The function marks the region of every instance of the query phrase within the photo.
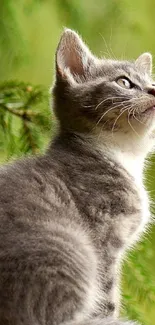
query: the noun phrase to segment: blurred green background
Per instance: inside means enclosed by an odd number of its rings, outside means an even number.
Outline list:
[[[53,116],[49,112],[48,93],[54,78],[54,58],[55,50],[64,26],[72,28],[79,32],[95,54],[101,56],[117,58],[126,58],[133,59],[139,56],[142,52],[149,51],[154,55],[155,51],[155,0],[52,0],[0,0],[0,159],[1,163],[15,157],[44,150],[50,137],[50,124],[54,128]],[[145,237],[130,254],[124,264],[122,275],[122,289],[123,293],[122,308],[122,314],[131,318],[139,320],[143,324],[154,325],[155,321],[155,227],[151,226]],[[153,205],[155,197],[155,160],[152,155],[145,173],[146,184],[152,203],[152,215],[154,210]],[[28,115],[32,117],[31,122]],[[36,85],[40,85],[39,89]]]

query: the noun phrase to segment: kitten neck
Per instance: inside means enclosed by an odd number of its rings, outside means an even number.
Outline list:
[[[98,145],[101,151],[108,152],[112,156],[114,160],[119,162],[126,171],[132,176],[133,176],[136,181],[137,182],[141,183],[142,181],[143,170],[146,157],[153,147],[153,138],[151,139],[149,134],[145,135],[145,138],[143,135],[141,138],[135,135],[124,134],[120,134],[108,135],[110,134],[105,132],[102,136],[103,142],[99,144]]]
[[[90,135],[80,135],[84,140],[88,146],[92,148],[92,152],[96,149],[100,151],[105,157],[105,154],[110,157],[117,162],[135,179],[136,183],[142,183],[142,178],[145,159],[148,154],[152,149],[153,145],[153,138],[152,140],[148,134],[144,137],[140,138],[133,137],[133,138],[128,135],[124,134],[116,135],[109,135],[109,132],[104,132],[103,134],[94,136]]]

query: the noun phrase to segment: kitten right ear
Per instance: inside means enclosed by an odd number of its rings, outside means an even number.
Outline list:
[[[91,66],[94,65],[95,58],[91,53],[80,37],[79,37],[77,33],[69,29],[66,29],[63,34],[60,40],[56,53],[56,66],[57,76],[61,77],[63,79],[67,79],[70,83],[81,82],[87,79],[88,75],[89,75]]]
[[[146,52],[146,53],[141,54],[137,59],[135,62],[136,67],[141,71],[148,74],[149,75],[151,75],[152,71],[152,56],[151,54]]]

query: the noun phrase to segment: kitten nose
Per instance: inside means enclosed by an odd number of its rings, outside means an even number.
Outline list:
[[[153,88],[148,89],[148,93],[154,96],[155,96],[155,87]]]

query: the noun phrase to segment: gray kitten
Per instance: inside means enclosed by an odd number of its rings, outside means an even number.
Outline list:
[[[20,160],[15,163],[2,167],[0,173],[0,321],[0,325],[58,325],[62,323],[68,325],[125,325],[134,323],[118,320],[119,306],[119,292],[118,288],[120,264],[125,251],[132,246],[139,237],[149,220],[149,209],[148,199],[142,183],[142,173],[145,157],[153,146],[153,131],[155,123],[155,87],[151,79],[151,55],[147,53],[143,54],[134,62],[99,59],[93,56],[76,33],[67,29],[62,36],[56,54],[56,78],[53,90],[55,113],[59,122],[59,130],[44,156]]]

